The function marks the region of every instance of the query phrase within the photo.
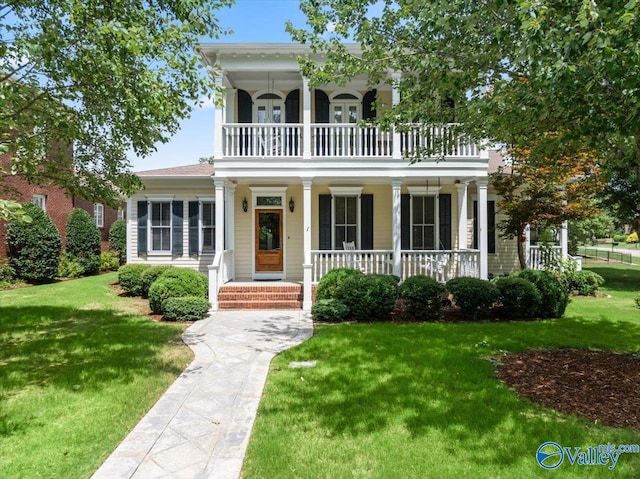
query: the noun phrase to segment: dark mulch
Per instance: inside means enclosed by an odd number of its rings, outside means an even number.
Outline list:
[[[549,350],[532,350],[516,354],[509,353],[500,357],[496,369],[499,378],[515,389],[518,394],[543,405],[568,414],[572,414],[586,418],[596,423],[617,427],[640,429],[640,359],[632,355],[601,351],[591,351],[576,349],[551,349]]]

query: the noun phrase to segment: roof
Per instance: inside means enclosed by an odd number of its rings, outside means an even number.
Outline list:
[[[498,172],[499,167],[503,167],[503,173],[510,173],[511,169],[509,165],[505,164],[504,160],[504,156],[500,150],[496,150],[490,149],[488,153],[489,153],[488,169],[488,174],[492,174]]]
[[[214,165],[205,163],[206,164],[199,164],[173,167],[136,172],[136,176],[143,178],[201,178],[212,177],[214,174]]]

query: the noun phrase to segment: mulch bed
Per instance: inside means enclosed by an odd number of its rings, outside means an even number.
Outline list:
[[[591,351],[567,348],[567,349],[532,350],[517,354],[509,353],[499,357],[499,362],[496,367],[498,377],[515,390],[518,394],[535,402],[562,412],[587,418],[595,423],[618,427],[640,429],[640,358],[631,355],[602,351]]]

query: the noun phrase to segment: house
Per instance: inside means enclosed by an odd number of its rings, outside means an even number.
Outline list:
[[[394,274],[402,278],[425,273],[443,282],[455,276],[487,277],[513,271],[518,265],[516,240],[500,239],[495,227],[500,216],[488,177],[501,161],[500,155],[451,132],[450,126],[412,125],[409,132],[364,125],[362,121],[375,117],[374,100],[383,108],[400,101],[399,92],[387,83],[368,90],[365,78],[355,78],[346,88],[331,84],[312,89],[299,70],[298,55],[316,56],[306,46],[291,44],[209,44],[199,46],[205,63],[217,66],[221,74],[214,80],[226,89],[220,105],[216,106],[213,126],[215,166],[204,164],[138,172],[146,189],[128,199],[128,263],[171,264],[195,268],[210,276],[210,298],[215,308],[224,307],[231,286],[259,289],[256,281],[280,280],[281,284],[299,284],[304,310],[311,307],[313,286],[327,271],[340,266],[356,267],[367,273]],[[428,142],[441,145],[444,161],[428,158],[411,165],[403,156]],[[243,307],[262,307],[257,300],[243,303]],[[392,79],[402,73],[389,73]]]

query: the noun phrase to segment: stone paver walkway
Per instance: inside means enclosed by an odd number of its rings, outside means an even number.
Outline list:
[[[92,477],[96,479],[205,479],[238,479],[271,359],[275,354],[300,343],[312,335],[312,323],[308,314],[301,311],[225,311],[215,313],[207,319],[196,323],[184,333],[183,338],[195,353],[195,359]]]

